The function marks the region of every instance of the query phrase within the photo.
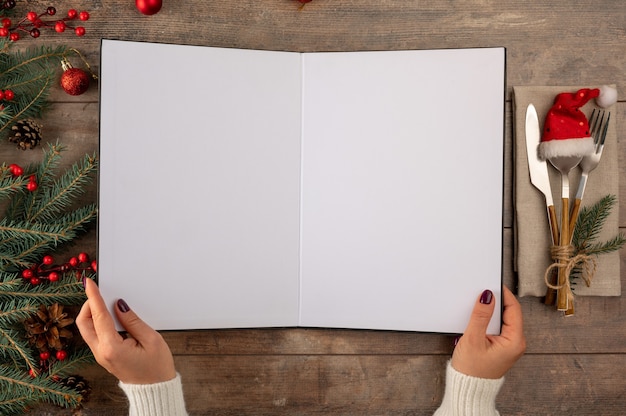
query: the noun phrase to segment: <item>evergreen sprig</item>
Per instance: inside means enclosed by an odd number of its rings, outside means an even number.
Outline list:
[[[49,145],[44,152],[43,162],[37,166],[31,166],[26,169],[24,175],[12,178],[5,174],[3,179],[11,191],[4,192],[4,196],[14,196],[10,202],[5,216],[0,222],[0,266],[18,268],[23,268],[41,257],[44,252],[76,238],[97,215],[97,205],[93,203],[71,210],[69,209],[84,192],[85,186],[90,183],[97,170],[98,162],[96,155],[85,155],[81,161],[75,163],[59,178],[56,173],[64,147],[57,143]],[[35,175],[40,186],[32,192],[18,186],[24,182],[23,176],[29,177]],[[18,193],[14,188],[21,189]]]
[[[35,47],[22,51],[11,52],[11,42],[3,37],[0,41],[0,90],[12,90],[16,99],[9,101],[5,101],[0,113],[0,138],[7,137],[11,126],[16,122],[22,119],[39,117],[48,104],[48,99],[51,85],[54,85],[56,70],[59,66],[66,50],[65,46],[50,47],[46,46]]]
[[[97,172],[98,160],[95,155],[87,155],[73,164],[62,173],[58,172],[64,147],[56,143],[44,150],[41,163],[24,168],[24,175],[14,176],[10,168],[3,164],[0,168],[0,206],[7,209],[0,222],[0,415],[19,415],[29,408],[43,402],[70,408],[78,407],[83,399],[80,392],[59,382],[71,372],[83,366],[94,362],[92,354],[80,337],[74,336],[68,347],[66,359],[49,359],[44,366],[36,346],[30,344],[23,322],[36,316],[40,307],[56,304],[71,307],[81,305],[86,299],[81,281],[83,276],[93,278],[95,273],[73,269],[62,269],[58,281],[45,281],[35,285],[21,273],[41,262],[42,258],[65,243],[70,243],[96,219],[97,207],[95,203],[81,205],[78,199]],[[28,190],[26,186],[32,175],[39,186],[34,190]]]
[[[617,200],[616,195],[607,195],[590,207],[583,207],[580,211],[579,216],[577,220],[572,242],[577,253],[583,253],[589,255],[599,255],[615,251],[620,249],[626,241],[626,237],[620,233],[609,241],[601,243],[597,243],[596,241]]]
[[[575,251],[574,255],[583,254],[591,256],[597,256],[613,252],[621,249],[626,242],[626,236],[621,232],[609,240],[604,242],[597,242],[605,223],[617,201],[616,196],[609,194],[602,198],[595,204],[589,207],[583,207],[580,211],[576,224],[572,242]],[[576,266],[572,271],[570,275],[570,281],[574,290],[578,278],[582,276],[582,267]]]

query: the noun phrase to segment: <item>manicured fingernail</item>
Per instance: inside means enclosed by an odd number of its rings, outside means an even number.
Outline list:
[[[87,277],[83,277],[82,280],[83,287],[86,288],[86,281]]]
[[[480,298],[480,303],[483,304],[490,304],[492,301],[493,297],[493,293],[489,290],[484,290]]]
[[[125,313],[126,312],[130,311],[130,307],[128,305],[123,299],[119,299],[117,302],[117,306],[121,312]]]
[[[456,336],[458,337],[455,337],[454,342],[454,346],[455,348],[460,340],[461,336]]]

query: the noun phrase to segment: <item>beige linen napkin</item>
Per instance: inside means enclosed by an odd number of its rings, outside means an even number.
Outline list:
[[[540,127],[542,130],[546,114],[552,105],[557,94],[564,92],[574,92],[581,88],[594,88],[594,86],[566,87],[538,86],[513,86],[514,148],[514,205],[515,263],[518,279],[518,296],[543,296],[546,292],[544,277],[545,270],[552,262],[549,254],[551,239],[544,196],[530,182],[525,141],[525,115],[528,104],[533,103],[538,113]],[[601,161],[597,168],[590,173],[583,198],[581,208],[591,206],[608,194],[618,196],[618,151],[616,133],[616,121],[617,112],[611,106],[611,119]],[[617,296],[621,295],[620,278],[620,263],[619,252],[607,253],[597,257],[598,267],[590,287],[586,286],[582,280],[577,278],[574,295]],[[607,219],[597,241],[602,242],[609,240],[619,233],[618,210],[617,203]],[[548,163],[553,197],[558,219],[560,219],[561,191],[560,174]],[[575,167],[570,174],[570,202],[574,199],[580,176],[580,169]],[[595,106],[595,101],[591,100],[581,109],[588,117]]]

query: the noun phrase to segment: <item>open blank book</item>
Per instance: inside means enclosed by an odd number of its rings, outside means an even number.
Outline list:
[[[505,49],[499,48],[308,53],[235,49],[109,40],[102,40],[100,88],[100,155],[98,244],[98,282],[110,308],[121,297],[156,330],[278,327],[315,327],[463,333],[476,299],[484,289],[491,289],[498,304],[488,331],[499,334],[501,321]]]

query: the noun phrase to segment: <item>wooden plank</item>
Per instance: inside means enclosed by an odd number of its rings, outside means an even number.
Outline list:
[[[330,355],[324,356],[288,355],[248,355],[244,356],[176,356],[176,364],[182,376],[188,411],[194,415],[271,415],[278,414],[337,415],[431,415],[442,400],[447,356],[414,355],[402,356],[376,355],[354,356]],[[622,373],[626,362],[625,355],[567,354],[563,355],[541,354],[526,354],[510,372],[498,398],[497,406],[503,415],[566,415],[573,416],[604,415],[619,415],[626,406],[626,398],[623,394]],[[127,415],[126,400],[113,377],[96,367],[84,372],[92,381],[94,393],[84,407],[83,415]],[[42,414],[67,414],[48,406],[51,413]]]

